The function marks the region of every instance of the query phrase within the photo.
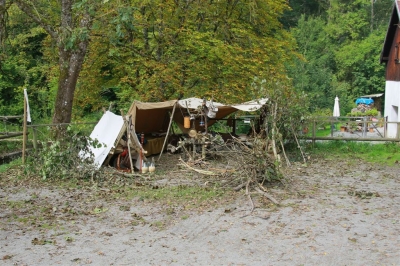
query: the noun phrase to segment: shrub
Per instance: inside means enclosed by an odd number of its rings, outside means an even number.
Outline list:
[[[27,163],[27,172],[33,174],[40,175],[43,179],[54,178],[77,178],[79,179],[92,177],[97,172],[93,163],[94,161],[94,156],[89,148],[90,146],[99,147],[103,146],[97,140],[93,140],[78,131],[74,131],[71,127],[68,127],[62,140],[53,141],[48,145],[44,145],[40,150],[36,156],[29,157]]]

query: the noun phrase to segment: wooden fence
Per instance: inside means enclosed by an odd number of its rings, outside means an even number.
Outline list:
[[[318,140],[335,140],[358,141],[381,141],[400,142],[400,122],[388,122],[387,117],[378,119],[367,117],[318,117],[305,122],[305,126],[301,135],[303,139],[315,141]],[[397,131],[396,136],[388,137],[388,125],[396,124]],[[322,135],[321,134],[327,133],[327,126],[329,130],[328,134]]]
[[[22,136],[22,139],[15,139],[18,141],[22,141],[22,147],[21,151],[15,152],[9,154],[10,156],[14,156],[22,153],[22,159],[23,163],[25,162],[26,152],[27,150],[26,145],[28,141],[29,129],[30,127],[32,130],[32,143],[35,153],[38,149],[38,135],[37,128],[42,127],[64,126],[73,125],[96,124],[96,122],[85,122],[69,123],[49,124],[45,124],[27,125],[25,118],[22,125],[23,131],[19,132],[14,132],[10,131],[4,132],[0,132],[0,140]],[[0,120],[7,121],[11,119],[17,119],[24,118],[24,116],[0,116]],[[0,158],[0,159],[4,160],[6,158]]]
[[[304,128],[300,135],[300,139],[311,140],[313,143],[318,140],[334,140],[357,141],[373,141],[396,142],[400,142],[400,122],[388,122],[386,117],[377,120],[366,117],[319,117],[304,122]],[[27,125],[26,116],[0,116],[0,120],[5,121],[9,119],[13,119],[24,118],[23,127],[23,132],[0,132],[0,140],[8,138],[12,138],[18,136],[23,136],[22,141],[22,160],[24,164],[25,162],[27,137],[28,135],[28,128],[32,128],[33,137],[32,140],[33,147],[36,153],[38,146],[37,127],[45,127],[86,124],[94,124],[97,122],[66,123],[60,124],[47,124]],[[392,124],[396,124],[397,133],[395,137],[388,137],[388,126]]]
[[[23,135],[23,132],[0,132],[0,139],[5,139]],[[23,116],[0,116],[0,120],[5,121],[7,121],[13,119],[23,118]]]

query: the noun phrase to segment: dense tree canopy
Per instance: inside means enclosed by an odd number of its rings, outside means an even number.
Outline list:
[[[157,0],[153,1],[123,0],[118,1],[72,0],[54,1],[0,0],[0,41],[1,45],[0,64],[0,114],[17,114],[22,112],[22,88],[27,87],[32,100],[32,110],[37,118],[53,116],[53,122],[64,122],[70,120],[73,105],[75,115],[84,116],[109,105],[110,101],[117,102],[121,108],[129,106],[132,100],[156,101],[190,96],[209,97],[226,102],[239,102],[263,96],[269,91],[261,88],[277,89],[276,84],[283,84],[285,97],[292,93],[306,93],[311,112],[332,108],[334,97],[338,95],[345,112],[352,108],[355,98],[361,95],[384,91],[384,66],[379,64],[379,56],[393,4],[393,0],[311,0],[277,0],[269,1],[257,0],[241,1]]]
[[[134,99],[157,101],[191,96],[206,97],[232,102],[239,102],[257,97],[258,91],[251,88],[251,82],[255,77],[266,78],[271,75],[284,75],[284,62],[290,59],[294,52],[295,45],[292,37],[282,26],[278,19],[287,7],[284,1],[279,0],[271,1],[169,1],[131,1],[132,8],[118,9],[118,15],[105,27],[98,29],[98,35],[116,33],[116,37],[110,36],[111,43],[105,43],[100,39],[93,40],[87,62],[91,67],[85,69],[85,77],[98,77],[97,81],[86,82],[86,78],[80,80],[86,84],[79,87],[80,95],[86,95],[77,100],[85,106],[90,96],[84,92],[88,86],[92,86],[94,91],[100,91],[104,94],[108,94],[110,90],[117,94],[120,100],[128,104]]]
[[[344,0],[330,0],[328,6],[321,1],[319,7],[324,7],[325,10],[306,15],[298,13],[299,20],[296,26],[291,29],[292,33],[297,41],[299,51],[303,56],[302,60],[296,60],[296,67],[288,70],[296,88],[307,93],[311,102],[309,111],[315,111],[323,109],[329,109],[328,114],[333,107],[334,99],[337,94],[341,100],[342,114],[343,116],[355,106],[354,102],[357,97],[364,95],[382,92],[384,91],[384,66],[378,62],[394,1],[390,0],[373,1],[365,0],[348,1]],[[303,2],[299,1],[290,1],[295,5]]]

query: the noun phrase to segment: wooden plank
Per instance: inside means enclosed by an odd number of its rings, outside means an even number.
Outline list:
[[[22,132],[18,132],[20,131],[16,132],[0,132],[0,135],[8,135],[13,134],[24,133]]]
[[[0,136],[0,139],[3,139],[10,138],[23,135],[22,131],[21,133],[18,133],[6,135]]]
[[[23,118],[23,115],[19,115],[21,116],[0,116],[0,119],[5,120],[12,119]]]
[[[39,124],[31,125],[27,125],[28,128],[34,127],[51,126],[58,126],[69,125],[73,125],[90,124],[96,124],[99,122],[78,122],[76,123],[66,123],[50,124]]]

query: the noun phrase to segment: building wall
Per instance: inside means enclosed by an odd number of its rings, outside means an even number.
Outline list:
[[[388,59],[386,69],[386,80],[395,81],[400,81],[400,31],[399,27],[396,27],[396,31],[391,48]]]
[[[400,103],[400,82],[398,81],[391,81],[387,80],[386,82],[385,89],[385,106],[384,115],[388,117],[388,122],[398,122],[400,121],[399,112],[398,107],[399,109]],[[395,138],[397,134],[397,124],[388,124],[387,131],[387,137],[391,138]]]

